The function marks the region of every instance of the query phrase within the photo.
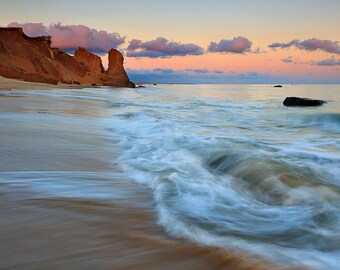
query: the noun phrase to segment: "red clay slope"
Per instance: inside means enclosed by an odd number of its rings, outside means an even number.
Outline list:
[[[87,51],[80,47],[72,56],[56,48],[51,48],[51,36],[33,38],[26,36],[23,32],[22,28],[0,28],[0,76],[27,81],[55,84],[61,83],[85,85],[104,85],[116,87],[132,87],[136,86],[129,79],[123,66],[123,57],[121,53],[115,49],[111,49],[109,53],[109,66],[107,71],[104,70],[100,57]]]

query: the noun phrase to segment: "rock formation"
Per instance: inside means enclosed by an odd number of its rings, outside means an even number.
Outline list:
[[[104,84],[102,80],[104,76],[105,70],[103,66],[102,61],[100,57],[87,51],[83,48],[79,48],[79,49],[75,51],[74,57],[83,67],[85,71],[85,76],[87,76],[87,79],[92,82],[92,84],[100,85]],[[122,87],[126,87],[126,83],[125,86],[123,83]]]
[[[108,60],[109,58],[109,66],[106,72],[107,76],[107,81],[104,81],[104,85],[122,87],[120,86],[125,85],[128,87],[134,87],[129,80],[125,70],[123,66],[124,59],[122,55],[119,51],[115,49],[111,49],[108,54],[109,55]]]
[[[130,81],[123,66],[124,59],[121,53],[114,49],[110,50],[109,55],[109,66],[107,71],[105,71],[100,57],[87,51],[83,48],[79,48],[73,56],[56,48],[51,48],[51,37],[47,36],[30,38],[24,34],[22,28],[0,28],[0,76],[27,81],[55,84],[62,83],[84,85],[104,85],[116,87],[135,87],[134,83]]]
[[[307,98],[291,97],[286,97],[283,103],[286,106],[320,106],[326,102],[322,100],[312,99]]]

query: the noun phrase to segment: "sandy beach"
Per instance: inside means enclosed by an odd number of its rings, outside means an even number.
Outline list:
[[[50,89],[58,87],[55,85],[50,84],[36,83],[23,81],[11,79],[0,76],[0,90],[20,89]]]
[[[215,248],[197,246],[183,240],[169,237],[162,227],[158,226],[153,206],[152,192],[127,178],[114,160],[117,155],[115,145],[106,139],[104,134],[97,124],[97,116],[105,113],[104,103],[99,100],[65,99],[59,97],[44,96],[44,92],[38,95],[30,95],[28,89],[45,89],[46,85],[22,82],[1,78],[0,89],[20,89],[22,90],[3,91],[0,96],[1,127],[0,140],[0,243],[0,269],[134,269],[138,267],[144,269],[274,269],[279,267],[268,264],[252,256],[230,252]],[[106,198],[99,198],[83,195],[92,190],[94,195],[96,187],[111,195]],[[56,86],[48,86],[49,90]]]
[[[131,269],[141,268],[146,269],[173,269],[177,267],[184,269],[274,269],[273,267],[243,256],[212,248],[194,246],[183,241],[168,238],[160,227],[156,226],[153,214],[140,208],[120,203],[99,203],[95,201],[83,200],[68,200],[64,198],[24,198],[22,190],[20,194],[1,192],[0,212],[2,217],[0,224],[1,240],[1,269]]]
[[[75,85],[67,84],[61,84],[61,83],[57,85],[52,84],[40,83],[24,81],[7,78],[0,76],[0,90],[23,89],[21,90],[34,89],[50,89],[63,88],[78,89],[84,87],[84,86]]]

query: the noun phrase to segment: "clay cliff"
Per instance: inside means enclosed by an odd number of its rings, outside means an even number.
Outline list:
[[[117,87],[134,87],[135,85],[130,81],[126,72],[123,66],[124,59],[121,53],[113,48],[109,52],[109,65],[107,70],[105,71],[100,57],[87,51],[83,48],[79,48],[72,56],[56,48],[51,48],[51,37],[47,36],[30,38],[24,34],[22,28],[0,28],[0,76],[27,81],[55,84],[62,83],[84,85],[103,85]]]

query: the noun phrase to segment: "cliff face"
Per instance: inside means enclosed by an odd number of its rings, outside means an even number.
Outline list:
[[[119,87],[134,87],[134,83],[130,82],[123,66],[123,57],[119,51],[112,49],[109,53],[109,69],[105,71],[100,57],[89,52],[82,48],[78,49],[73,56],[70,55],[56,48],[51,48],[51,37],[41,37],[31,38],[26,36],[21,28],[0,28],[0,75],[4,77],[28,81],[56,84],[63,83],[85,85],[105,85]]]

